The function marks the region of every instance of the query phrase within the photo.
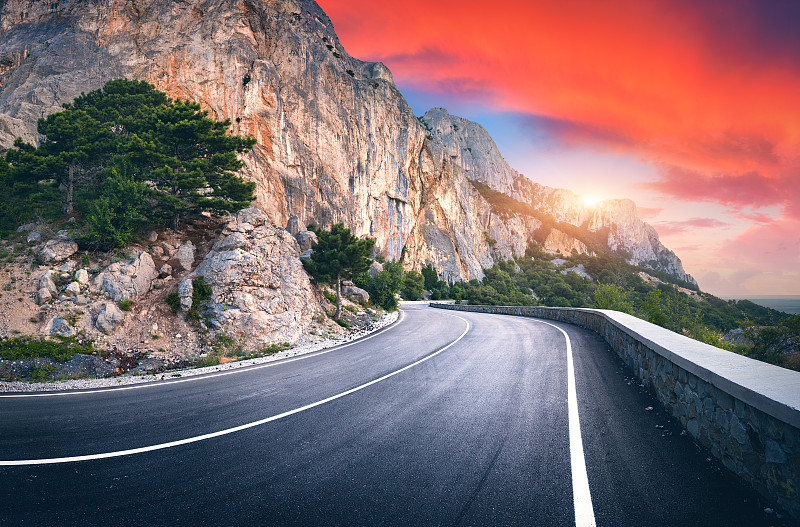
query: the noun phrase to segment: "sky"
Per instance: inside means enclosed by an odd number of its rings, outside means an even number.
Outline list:
[[[397,0],[393,2],[320,0],[347,52],[358,59],[384,62],[392,71],[395,82],[417,115],[438,106],[484,125],[511,166],[537,182],[599,199],[632,198],[637,204],[640,217],[655,227],[663,243],[677,254],[703,290],[721,296],[800,295],[800,30],[800,2],[779,0],[647,0],[582,1],[520,0]]]

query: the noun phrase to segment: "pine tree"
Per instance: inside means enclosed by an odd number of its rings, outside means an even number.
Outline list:
[[[341,222],[332,226],[329,232],[311,224],[308,228],[317,235],[318,241],[314,247],[310,259],[303,262],[306,269],[315,281],[322,283],[335,284],[337,304],[334,317],[338,319],[341,315],[341,281],[347,279],[351,279],[355,276],[368,270],[372,262],[369,256],[374,245],[374,239],[368,238],[359,240]]]
[[[79,96],[63,110],[38,121],[38,131],[44,138],[37,148],[18,139],[6,157],[10,167],[0,184],[3,196],[26,203],[28,207],[51,213],[56,189],[62,189],[63,211],[70,214],[77,207],[90,221],[103,246],[117,245],[127,238],[134,224],[147,220],[158,223],[171,222],[176,229],[182,217],[206,211],[216,214],[232,213],[248,206],[253,199],[254,183],[244,181],[235,174],[244,165],[237,155],[247,152],[255,143],[255,139],[229,135],[230,120],[212,120],[198,103],[180,100],[174,101],[148,83],[120,79],[108,82],[103,88]],[[3,210],[3,222],[7,224],[12,212]],[[124,167],[124,178],[119,175],[120,167]],[[137,202],[118,203],[126,198]],[[119,193],[106,191],[113,186]]]

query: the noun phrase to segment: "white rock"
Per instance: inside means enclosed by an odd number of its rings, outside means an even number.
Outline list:
[[[174,256],[180,263],[184,270],[191,270],[194,263],[196,249],[191,241],[187,241],[179,247]]]
[[[41,233],[37,231],[36,231],[29,233],[26,239],[28,243],[37,243],[41,241]]]
[[[66,320],[60,317],[55,317],[50,321],[49,321],[45,328],[45,333],[52,335],[57,335],[66,337],[70,337],[76,334],[75,330],[69,324]]]
[[[107,302],[101,308],[97,316],[95,323],[97,329],[106,334],[112,334],[120,325],[124,320],[124,314],[115,303]]]
[[[87,270],[85,269],[79,269],[75,274],[75,278],[79,284],[87,284],[89,281],[89,275]]]
[[[179,284],[177,290],[180,300],[181,307],[184,311],[188,311],[192,306],[193,285],[192,280],[188,279],[183,279]]]
[[[110,265],[94,279],[95,285],[107,294],[115,302],[120,302],[126,300],[135,300],[140,298],[151,289],[152,285],[158,274],[151,256],[144,252],[138,252],[131,263],[126,264],[119,262]]]
[[[73,255],[78,249],[77,243],[68,237],[64,236],[59,236],[46,242],[39,253],[39,257],[42,262],[46,263],[63,261]]]
[[[311,250],[315,244],[316,245],[318,241],[317,236],[313,231],[299,231],[296,236],[301,251]]]
[[[35,298],[35,302],[40,305],[48,301],[53,299],[53,295],[49,289],[45,288],[40,288],[36,294]]]
[[[70,282],[64,290],[65,295],[74,297],[79,295],[81,291],[79,283],[75,282]]]

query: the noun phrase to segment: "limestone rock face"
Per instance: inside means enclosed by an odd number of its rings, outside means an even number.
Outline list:
[[[70,257],[78,250],[78,246],[76,242],[67,236],[58,236],[48,241],[47,241],[40,251],[39,256],[40,260],[45,263],[58,262],[62,261]]]
[[[588,210],[571,193],[537,185],[510,168],[483,127],[436,108],[417,118],[393,83],[391,72],[382,64],[358,61],[344,50],[327,16],[313,0],[284,0],[280,2],[225,0],[169,2],[162,0],[63,0],[59,2],[0,0],[0,150],[10,147],[16,135],[35,143],[37,118],[114,78],[144,79],[171,96],[197,100],[215,119],[231,118],[233,133],[255,137],[258,143],[244,158],[243,178],[256,182],[257,207],[266,214],[262,219],[241,217],[243,235],[270,224],[290,227],[291,231],[313,223],[326,227],[341,221],[357,236],[373,236],[377,253],[391,259],[404,255],[405,267],[418,269],[431,262],[444,280],[482,278],[484,269],[501,259],[522,256],[529,240],[548,237],[552,222],[566,222],[591,234],[602,234],[613,249],[630,255],[629,260],[686,276],[677,257],[661,245],[640,220],[626,216],[622,210]],[[531,205],[538,214],[507,213],[490,204],[470,179]],[[219,253],[258,251],[253,247],[242,246]]]
[[[141,297],[150,290],[154,281],[158,274],[151,256],[145,252],[140,252],[128,263],[120,262],[112,263],[95,278],[95,285],[109,295],[114,302],[120,302],[126,300],[135,300]]]
[[[243,340],[247,345],[256,347],[281,342],[295,342],[311,323],[314,315],[323,312],[313,293],[312,287],[299,259],[300,249],[294,237],[286,230],[267,223],[265,215],[257,209],[245,209],[232,218],[223,234],[192,275],[202,276],[212,289],[210,304],[217,325],[227,333]]]
[[[427,111],[422,118],[423,123],[438,139],[454,164],[460,167],[466,178],[478,181],[506,194],[512,193],[515,180],[520,174],[509,166],[502,156],[495,143],[485,129],[479,124],[451,114],[444,108],[434,108]]]
[[[579,254],[587,254],[594,255],[594,252],[589,250],[585,244],[579,240],[559,230],[554,228],[550,232],[543,244],[544,250],[551,253],[559,253],[569,255],[574,251]]]

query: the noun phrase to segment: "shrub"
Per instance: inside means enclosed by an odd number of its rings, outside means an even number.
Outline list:
[[[172,310],[173,314],[175,314],[179,311],[181,306],[180,303],[180,298],[177,292],[172,292],[165,296],[165,302]]]
[[[121,310],[126,311],[130,311],[132,307],[133,303],[131,300],[123,300],[118,303],[118,306]]]
[[[332,319],[338,324],[343,327],[347,329],[348,329],[351,327],[349,323],[347,321],[337,318]]]
[[[48,357],[60,363],[68,361],[73,353],[90,354],[94,351],[91,343],[81,344],[77,343],[75,337],[59,337],[55,340],[35,339],[29,336],[0,339],[0,358],[7,360],[18,360],[39,357]]]

